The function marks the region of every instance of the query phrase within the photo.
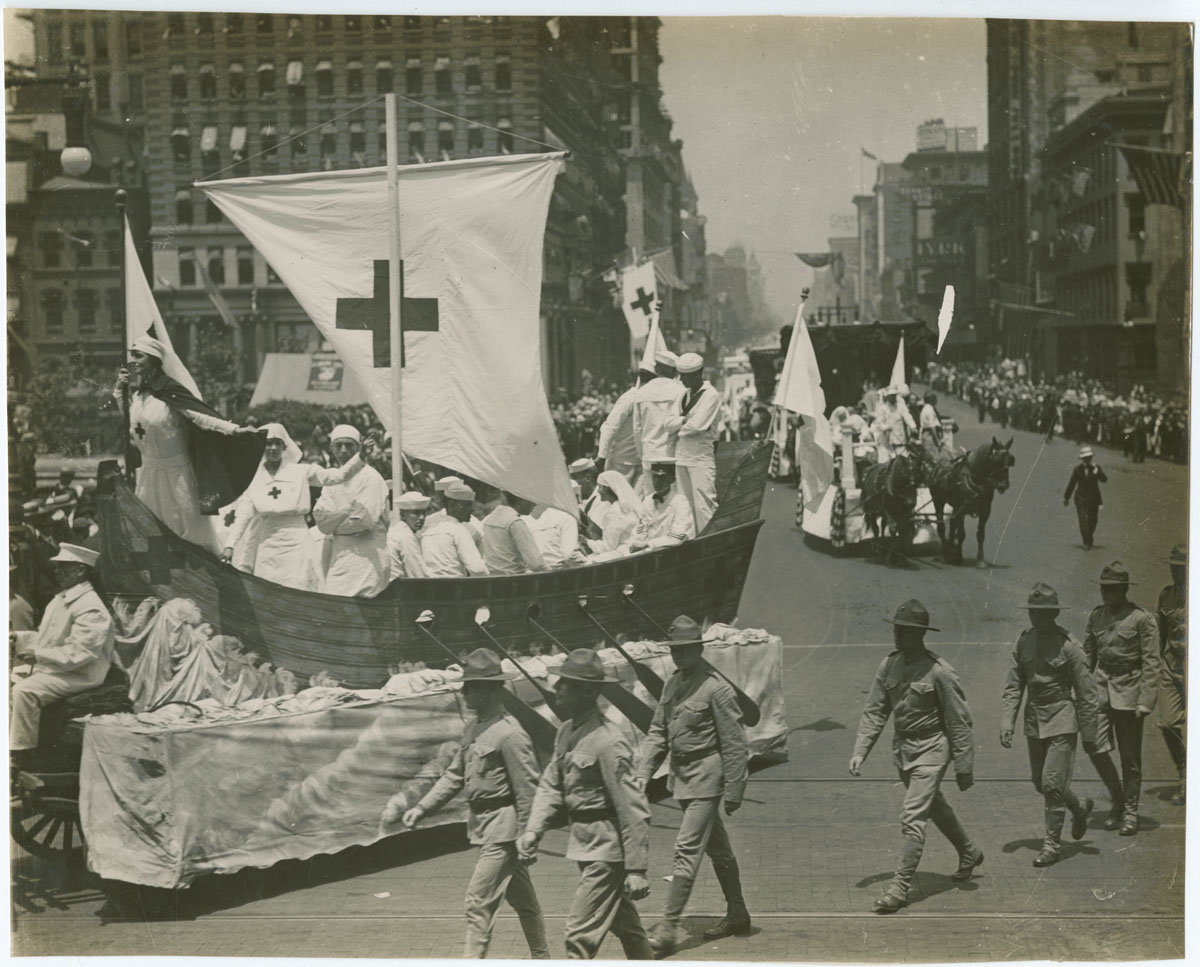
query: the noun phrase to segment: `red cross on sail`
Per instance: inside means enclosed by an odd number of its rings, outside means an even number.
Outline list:
[[[404,452],[445,466],[539,502],[573,511],[574,500],[542,383],[539,318],[543,239],[549,201],[564,155],[547,152],[398,167],[404,377],[401,403]],[[380,307],[387,297],[377,264],[388,260],[389,214],[386,167],[234,179],[199,184],[224,215],[257,247],[367,391],[371,404],[385,426],[392,423],[391,373],[381,365],[392,355]]]

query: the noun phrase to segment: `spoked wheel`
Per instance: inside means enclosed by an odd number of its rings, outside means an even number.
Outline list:
[[[71,788],[54,788],[43,780],[52,777],[38,777],[22,774],[19,781],[20,795],[11,802],[11,834],[14,840],[31,855],[39,858],[68,860],[86,845],[79,814],[77,792],[73,796]],[[77,775],[69,777],[77,783]]]

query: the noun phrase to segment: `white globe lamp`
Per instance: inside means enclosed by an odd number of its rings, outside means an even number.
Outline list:
[[[80,146],[64,148],[61,153],[60,161],[63,172],[68,175],[78,177],[87,173],[90,169],[92,162],[92,157],[88,148]]]

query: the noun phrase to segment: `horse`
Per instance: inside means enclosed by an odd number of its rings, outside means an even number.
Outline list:
[[[944,559],[949,563],[962,564],[962,546],[965,540],[965,519],[968,515],[978,517],[976,567],[986,567],[983,549],[994,493],[1004,493],[1010,485],[1009,470],[1016,462],[1011,452],[1012,438],[1003,445],[994,436],[990,442],[982,444],[968,454],[934,470],[930,480],[930,490],[936,516],[938,536],[942,543]],[[944,508],[946,504],[952,505],[948,538],[944,526]]]
[[[905,557],[910,553],[915,531],[914,508],[918,486],[922,483],[922,462],[918,457],[899,452],[886,463],[869,466],[862,474],[862,491],[861,506],[865,521],[876,538],[883,537],[885,525],[892,524],[899,541],[898,553]]]

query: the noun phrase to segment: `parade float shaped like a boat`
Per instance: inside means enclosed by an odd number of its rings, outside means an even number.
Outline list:
[[[461,655],[482,644],[474,618],[479,605],[491,608],[491,633],[513,652],[527,654],[538,636],[526,619],[531,603],[541,605],[541,624],[568,647],[596,646],[602,637],[579,605],[580,594],[588,596],[588,610],[610,633],[631,638],[662,637],[627,599],[625,589],[632,584],[637,603],[662,627],[683,613],[705,622],[728,622],[735,619],[758,532],[771,445],[764,443],[730,443],[718,447],[718,511],[703,532],[691,541],[596,564],[522,575],[397,580],[376,598],[353,598],[289,589],[222,564],[212,553],[175,535],[138,500],[112,463],[102,464],[98,492],[102,581],[108,595],[191,599],[221,633],[237,637],[246,649],[306,680],[322,670],[349,688],[377,688],[389,678],[389,668],[404,662],[446,663],[446,656],[416,627],[416,618],[427,609],[437,614],[438,637]]]

